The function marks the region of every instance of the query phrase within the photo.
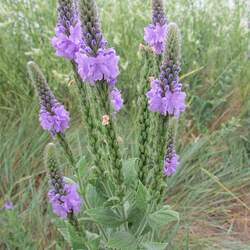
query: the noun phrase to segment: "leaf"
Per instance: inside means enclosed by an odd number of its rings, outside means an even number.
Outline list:
[[[110,208],[106,208],[100,207],[102,208],[95,208],[86,210],[86,212],[90,217],[92,220],[98,224],[102,224],[103,225],[116,227],[122,224],[123,222],[123,220],[115,213]]]
[[[73,226],[66,220],[53,220],[53,223],[56,225],[57,229],[60,233],[66,242],[71,246],[72,250],[76,250],[85,249],[84,246],[84,241],[82,237],[78,234]]]
[[[67,225],[64,221],[60,220],[53,220],[53,222],[56,226],[57,229],[60,233],[66,242],[70,245],[71,245],[71,237],[67,227]]]
[[[136,159],[134,158],[126,160],[123,164],[123,168],[124,180],[126,186],[129,187],[133,187],[137,182],[137,172],[135,167],[136,165]]]
[[[145,220],[145,213],[140,210],[141,209],[135,208],[133,208],[129,210],[128,217],[128,221],[131,232],[135,233],[138,229],[139,228],[141,223],[144,218]]]
[[[103,196],[100,192],[97,192],[95,187],[93,185],[89,184],[86,189],[86,198],[88,201],[91,207],[101,207],[103,204],[105,200]]]
[[[136,202],[135,206],[141,210],[142,211],[146,211],[147,209],[148,202],[148,198],[149,196],[148,191],[144,185],[140,182],[139,181],[138,189],[136,193],[136,194],[135,198]]]
[[[70,235],[71,240],[72,250],[77,250],[84,249],[83,247],[85,242],[84,240],[75,229],[69,222],[68,223],[67,221],[68,231]]]
[[[164,207],[157,211],[153,213],[148,216],[148,222],[150,226],[154,229],[160,230],[159,229],[159,228],[166,225],[171,222],[176,221],[180,222],[179,221],[179,214],[171,209],[169,206],[164,206]]]
[[[181,80],[182,80],[190,76],[191,75],[192,75],[204,69],[206,67],[204,66],[198,68],[194,70],[192,70],[192,71],[187,73],[187,74],[181,76],[180,79]]]
[[[109,247],[123,250],[133,250],[137,249],[137,242],[135,237],[131,234],[127,232],[115,232],[110,238],[108,242],[108,245]]]
[[[165,243],[151,242],[146,242],[141,245],[146,249],[144,250],[165,250],[168,244],[169,243]]]
[[[87,177],[89,173],[88,168],[88,164],[87,164],[85,156],[84,156],[77,162],[76,166],[76,170],[77,169],[79,174],[81,178],[85,179],[86,177],[86,175]]]
[[[89,241],[85,244],[88,245],[89,249],[94,250],[99,250],[100,248],[100,244],[101,238],[98,234],[92,233],[88,231],[86,231],[86,235],[88,240]]]

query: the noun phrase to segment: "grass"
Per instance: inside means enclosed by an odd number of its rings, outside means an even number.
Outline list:
[[[250,104],[249,100],[250,88],[249,32],[247,28],[247,7],[245,1],[236,0],[231,8],[226,0],[221,1],[209,0],[198,1],[180,0],[176,1],[168,0],[166,6],[169,20],[177,22],[181,29],[183,40],[183,60],[182,65],[183,82],[188,95],[188,110],[181,119],[178,130],[178,152],[181,152],[182,165],[178,172],[168,180],[167,201],[182,215],[179,231],[169,249],[205,249],[249,249],[250,241],[250,196],[249,192],[250,182]],[[55,11],[56,1],[14,0],[3,0],[0,9],[0,164],[1,171],[0,180],[0,205],[10,197],[16,205],[15,211],[0,211],[0,249],[57,249],[55,240],[60,237],[52,222],[54,217],[46,201],[47,180],[43,164],[43,150],[50,137],[41,131],[37,119],[38,103],[26,71],[26,62],[32,58],[43,68],[50,83],[60,100],[64,102],[71,111],[72,123],[68,135],[74,146],[75,154],[79,156],[88,150],[85,145],[85,132],[79,124],[80,115],[75,98],[74,86],[69,85],[72,75],[70,66],[61,59],[55,57],[49,41],[53,34],[56,15]],[[119,116],[120,134],[124,139],[123,147],[125,157],[133,157],[136,128],[127,123],[127,119],[135,120],[137,107],[135,92],[139,77],[140,62],[137,55],[138,47],[143,38],[143,29],[150,21],[150,1],[134,0],[98,0],[104,32],[110,44],[116,48],[121,58],[121,74],[118,85],[123,91],[126,107]],[[62,249],[67,249],[66,242]]]

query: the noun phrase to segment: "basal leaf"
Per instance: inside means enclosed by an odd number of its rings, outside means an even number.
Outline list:
[[[101,207],[102,208],[95,208],[86,210],[86,212],[90,217],[92,220],[98,224],[115,227],[121,225],[123,222],[122,218],[119,217],[113,210],[109,208],[105,208]]]
[[[136,165],[136,159],[127,159],[123,164],[123,169],[124,179],[125,185],[129,187],[133,187],[136,184],[137,180],[137,172],[135,167]]]
[[[147,210],[148,200],[148,191],[144,185],[140,182],[138,186],[138,187],[135,197],[136,202],[135,206],[140,209],[140,210],[145,211]]]
[[[169,206],[164,206],[164,207],[157,211],[153,213],[148,216],[148,222],[151,227],[155,229],[159,229],[161,227],[166,225],[171,222],[175,221],[179,221],[179,214],[171,209]]]
[[[100,194],[102,193],[96,191],[96,189],[93,185],[89,184],[86,189],[86,198],[88,201],[91,207],[101,207],[103,204],[105,200],[103,196],[103,194]]]
[[[127,232],[115,232],[110,238],[108,242],[108,246],[112,248],[123,250],[136,250],[137,248],[137,242],[135,237],[131,234]]]
[[[143,249],[148,250],[165,250],[168,244],[166,243],[150,242],[144,242],[146,243],[142,243],[143,248],[144,247]]]

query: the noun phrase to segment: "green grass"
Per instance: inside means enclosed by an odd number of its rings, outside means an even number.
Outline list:
[[[249,35],[247,28],[247,7],[245,1],[237,0],[235,8],[229,8],[226,1],[205,0],[201,1],[177,0],[168,0],[166,6],[169,20],[174,21],[179,25],[182,33],[183,60],[182,65],[183,82],[188,95],[188,110],[181,119],[178,130],[178,150],[182,157],[182,166],[174,176],[168,179],[167,202],[181,213],[181,223],[178,233],[169,249],[212,249],[249,249],[250,227],[246,222],[250,217],[250,198],[249,194],[250,180],[250,100],[250,60],[246,57],[250,52],[248,47]],[[60,237],[52,223],[54,217],[46,201],[47,181],[43,164],[43,150],[50,137],[40,129],[37,117],[38,103],[26,71],[26,62],[31,59],[35,60],[43,69],[52,87],[58,96],[71,110],[72,124],[68,134],[76,155],[80,157],[82,151],[87,154],[85,132],[80,123],[80,114],[75,95],[75,88],[67,86],[72,78],[71,68],[64,60],[55,57],[49,41],[53,34],[56,15],[55,11],[56,1],[18,0],[3,0],[0,9],[0,166],[0,205],[10,197],[16,205],[15,210],[10,212],[0,210],[0,249],[6,245],[7,249],[57,249],[55,240]],[[120,134],[124,139],[124,157],[133,157],[136,128],[126,121],[136,118],[136,86],[139,81],[139,73],[140,63],[137,55],[139,43],[143,42],[143,29],[150,21],[150,0],[98,0],[104,33],[110,44],[116,48],[121,58],[121,74],[118,85],[123,91],[126,107],[119,116]]]

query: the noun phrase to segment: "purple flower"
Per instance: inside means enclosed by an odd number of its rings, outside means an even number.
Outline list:
[[[167,25],[161,25],[157,23],[156,25],[151,24],[144,29],[144,39],[147,44],[152,47],[153,51],[157,54],[162,54],[165,48],[165,43],[167,32]]]
[[[178,84],[178,86],[175,86],[173,90],[174,91],[169,90],[166,92],[166,96],[162,99],[165,99],[163,100],[164,114],[167,114],[175,116],[178,119],[181,113],[184,112],[186,107],[185,102],[186,95],[184,91],[183,93],[181,90],[181,84]]]
[[[60,26],[59,25],[56,29],[56,35],[52,38],[51,42],[56,51],[56,55],[67,59],[72,60],[75,58],[75,54],[79,51],[81,39],[81,28],[79,23],[78,23],[74,26],[70,26],[69,30],[69,34],[67,34],[64,27]]]
[[[52,106],[51,110],[48,110],[44,107],[46,106],[41,105],[40,113],[39,118],[40,124],[43,129],[49,131],[54,135],[57,133],[64,133],[64,132],[69,126],[69,113],[65,110],[64,106],[58,103],[53,106]]]
[[[95,82],[103,80],[106,80],[113,87],[119,74],[119,69],[118,65],[119,61],[119,57],[116,54],[115,50],[111,48],[108,49],[99,49],[99,50],[96,56],[90,56],[84,53],[77,53],[76,57],[76,61],[78,65],[78,72],[82,79],[87,82],[91,84],[95,84]]]
[[[157,79],[151,81],[151,89],[147,92],[146,96],[148,97],[149,109],[152,112],[158,112],[162,114],[164,110],[163,107],[163,89],[161,85],[161,81]]]
[[[85,51],[86,49],[88,51],[88,55],[95,56],[97,55],[99,50],[101,49],[105,49],[107,44],[106,40],[104,38],[101,30],[101,26],[99,20],[97,6],[95,0],[89,0],[87,4],[86,1],[78,1],[79,16],[81,23],[82,35],[82,39],[85,46]]]
[[[179,164],[179,157],[176,153],[174,149],[173,150],[165,159],[164,166],[164,172],[165,176],[170,176],[174,173],[175,173],[177,168]]]
[[[167,20],[164,12],[163,1],[161,0],[152,0],[152,24],[151,24],[144,28],[144,39],[147,44],[151,47],[156,54],[162,54],[165,48],[165,43],[167,32]]]
[[[4,203],[4,208],[8,210],[15,208],[14,207],[13,203],[11,203],[13,202],[9,200]]]
[[[166,24],[167,22],[167,20],[164,10],[163,0],[152,0],[152,22],[155,26],[157,23],[160,24],[162,26]]]
[[[82,201],[80,196],[77,191],[77,185],[74,183],[64,183],[64,189],[62,193],[58,193],[55,188],[52,188],[48,193],[49,202],[51,203],[53,210],[54,213],[63,219],[66,219],[69,213],[76,213],[80,212]]]
[[[185,111],[185,102],[186,94],[182,90],[182,85],[179,81],[180,63],[180,35],[179,30],[177,25],[173,23],[168,25],[168,32],[165,51],[164,56],[164,60],[161,66],[159,79],[151,81],[151,88],[146,95],[148,98],[149,110],[153,112],[158,112],[164,116],[169,115],[174,117],[179,118],[180,114]]]
[[[185,111],[185,101],[186,95],[185,93],[181,91],[181,84],[179,83],[174,85],[174,87],[172,91],[169,86],[165,86],[165,90],[164,91],[164,86],[162,82],[160,80],[156,79],[151,82],[151,88],[146,94],[148,98],[149,110],[152,112],[158,112],[163,115],[172,115],[176,117],[177,118],[179,118],[180,114],[180,113]]]
[[[123,100],[121,94],[121,93],[117,88],[113,88],[111,92],[110,91],[110,96],[111,102],[115,111],[117,112],[121,111],[120,110],[123,106]]]
[[[41,127],[45,130],[48,130],[53,136],[57,133],[63,133],[69,126],[69,113],[65,109],[63,105],[57,101],[54,95],[50,89],[44,76],[37,64],[31,61],[27,65],[28,71],[34,85],[37,90],[40,102],[40,108],[39,119]]]

